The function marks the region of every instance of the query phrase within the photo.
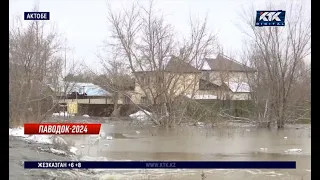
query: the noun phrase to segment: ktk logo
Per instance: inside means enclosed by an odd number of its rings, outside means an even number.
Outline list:
[[[262,13],[262,11],[259,19],[261,22],[261,20],[266,21],[281,21],[281,18],[280,20],[279,15],[283,12],[266,12]]]
[[[285,17],[286,11],[281,10],[275,11],[266,10],[262,11],[257,11],[256,21],[255,25],[258,26],[285,26]]]

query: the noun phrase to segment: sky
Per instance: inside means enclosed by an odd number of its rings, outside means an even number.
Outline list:
[[[68,59],[73,59],[77,62],[83,62],[92,69],[97,70],[101,67],[98,56],[105,41],[110,35],[109,26],[107,20],[107,2],[112,8],[116,9],[129,7],[133,0],[9,0],[9,12],[11,21],[13,16],[17,16],[23,18],[23,13],[32,10],[35,4],[39,4],[39,11],[50,12],[50,23],[54,24],[62,35],[63,39],[66,39],[69,48],[68,55]],[[176,32],[182,33],[190,27],[188,23],[190,15],[202,19],[207,15],[208,19],[208,27],[217,33],[219,42],[227,53],[237,54],[241,51],[243,40],[245,35],[238,26],[242,23],[239,14],[244,9],[252,10],[252,6],[256,10],[266,10],[266,4],[271,2],[279,9],[283,9],[288,2],[302,3],[306,11],[306,16],[311,16],[311,0],[279,0],[275,1],[265,0],[154,0],[156,6],[164,15],[166,21],[174,26]],[[140,0],[140,4],[148,4],[149,0]]]

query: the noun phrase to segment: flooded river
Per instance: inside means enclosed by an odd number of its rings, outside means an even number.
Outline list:
[[[205,161],[214,160],[240,160],[249,161],[260,160],[291,161],[293,160],[297,162],[297,170],[185,170],[99,170],[100,179],[137,179],[190,180],[202,180],[201,174],[204,173],[206,180],[257,180],[263,180],[276,179],[287,180],[304,180],[311,179],[311,130],[310,126],[300,125],[289,127],[281,131],[255,128],[250,126],[226,128],[218,127],[178,126],[173,129],[168,129],[158,128],[151,125],[139,125],[131,122],[121,121],[115,121],[102,124],[101,132],[106,136],[98,141],[96,141],[97,136],[71,136],[65,137],[74,142],[81,160],[191,160],[201,160]]]

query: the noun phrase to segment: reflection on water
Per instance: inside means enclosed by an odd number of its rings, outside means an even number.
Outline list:
[[[105,157],[111,160],[213,160],[258,160],[297,161],[297,170],[219,170],[203,171],[208,179],[257,179],[261,180],[266,179],[311,179],[310,173],[311,165],[311,131],[310,127],[290,128],[278,131],[276,130],[258,129],[253,127],[239,128],[201,128],[194,126],[184,126],[173,129],[163,129],[150,126],[134,126],[127,122],[112,122],[107,124],[103,124],[102,129],[108,136],[113,136],[112,140],[104,138],[95,143],[96,136],[70,136],[79,150],[79,154],[83,156],[98,157]],[[173,171],[165,170],[156,170],[150,171],[145,170],[144,173],[150,179],[168,179],[201,180],[201,171],[197,170],[177,170]],[[128,171],[123,173],[120,179],[134,179],[134,176],[141,175],[141,171]],[[111,173],[107,173],[101,177],[106,177]],[[289,153],[288,149],[292,149]],[[136,179],[142,178],[140,176]]]

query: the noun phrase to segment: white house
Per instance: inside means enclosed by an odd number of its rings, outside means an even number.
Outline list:
[[[253,76],[256,70],[232,59],[223,55],[219,54],[215,59],[208,59],[210,58],[205,59],[204,63],[201,69],[202,74],[201,77],[198,94],[201,95],[215,95],[216,99],[227,100],[225,99],[236,100],[249,100],[251,97],[251,89],[249,83],[249,78]]]

